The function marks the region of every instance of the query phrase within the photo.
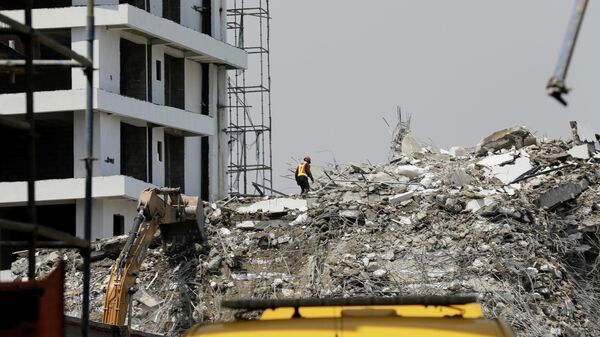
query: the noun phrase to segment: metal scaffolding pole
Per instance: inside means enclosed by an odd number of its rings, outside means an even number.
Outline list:
[[[86,172],[85,187],[84,233],[84,238],[86,242],[91,242],[91,223],[92,201],[93,139],[93,74],[94,70],[93,65],[93,45],[95,36],[94,15],[94,0],[87,0],[87,57],[91,64],[85,71],[87,82],[86,121],[86,131],[85,135],[86,149],[86,155],[84,159]],[[90,246],[82,250],[82,254],[84,262],[83,298],[82,311],[81,317],[82,321],[81,333],[83,337],[88,337],[89,317],[90,274],[91,255]]]
[[[6,241],[0,240],[0,246],[15,247],[25,247],[28,251],[28,279],[35,280],[35,250],[40,247],[59,248],[79,248],[84,260],[82,306],[81,335],[87,337],[89,324],[90,267],[91,212],[91,186],[93,154],[93,54],[94,28],[94,0],[87,0],[87,33],[88,53],[87,58],[62,45],[33,28],[32,17],[33,0],[25,0],[23,8],[25,19],[23,23],[14,20],[0,13],[1,30],[0,34],[17,34],[23,42],[24,47],[23,60],[14,59],[6,60],[0,60],[0,66],[4,69],[9,69],[13,67],[24,67],[26,106],[25,121],[4,117],[0,117],[0,125],[26,131],[28,135],[28,158],[29,156],[27,187],[27,213],[28,223],[0,219],[0,229],[30,233],[28,241]],[[54,66],[83,67],[87,78],[86,131],[86,147],[87,151],[85,159],[86,177],[84,228],[84,240],[63,232],[39,225],[36,212],[35,187],[36,175],[36,138],[34,104],[34,83],[33,66]],[[39,43],[72,60],[33,60],[34,43]],[[43,237],[57,241],[39,241],[37,237]],[[18,57],[21,53],[15,53]]]
[[[227,11],[229,34],[236,46],[248,52],[249,71],[236,70],[235,75],[230,76],[228,83],[229,109],[229,124],[225,131],[229,134],[229,145],[230,161],[228,169],[230,195],[259,195],[253,187],[257,184],[268,187],[268,191],[272,191],[272,180],[271,101],[270,54],[269,50],[270,28],[269,0],[234,0],[232,8]]]

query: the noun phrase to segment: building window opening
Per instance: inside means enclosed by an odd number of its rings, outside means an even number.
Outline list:
[[[113,214],[113,236],[123,235],[125,231],[124,222],[124,216],[119,214]]]
[[[37,180],[74,178],[74,167],[73,112],[54,112],[36,115],[36,164]],[[23,168],[28,166],[29,161],[28,152],[28,136],[27,132],[3,126],[0,126],[0,151],[5,159],[0,165],[0,181],[4,182],[25,181],[28,177],[28,171]],[[14,119],[23,120],[21,116],[15,116]]]
[[[185,85],[184,62],[184,58],[178,58],[165,54],[164,57],[164,87],[165,105],[181,109],[185,109]]]
[[[180,0],[163,0],[163,18],[173,21],[177,23],[180,23]]]
[[[138,44],[125,39],[120,39],[120,93],[122,95],[142,100],[147,100],[147,95],[146,84],[147,80],[146,69],[146,46],[142,44]]]
[[[57,66],[44,66],[43,71],[34,71],[34,91],[45,91],[68,90],[72,89],[71,69],[67,67]],[[24,59],[25,51],[24,45],[18,35],[0,35],[0,58],[5,59]],[[26,86],[25,75],[21,72],[2,72],[0,74],[0,94],[26,92]],[[33,41],[33,60],[65,60],[69,58],[41,44],[37,41]],[[42,30],[43,34],[53,39],[63,46],[71,48],[71,29],[54,29],[52,30]]]
[[[161,62],[160,60],[156,60],[156,79],[157,81],[161,81],[162,73]]]
[[[157,158],[158,162],[162,162],[163,160],[163,146],[162,141],[157,141]]]
[[[133,6],[137,7],[141,9],[146,10],[146,0],[119,0],[119,4],[129,4]]]
[[[210,98],[209,91],[210,86],[209,81],[209,64],[203,63],[201,65],[202,74],[201,93],[201,115],[209,115],[209,109],[210,107],[209,96]]]
[[[184,137],[165,133],[165,186],[172,187],[179,187],[184,190],[184,177],[185,172],[184,167]]]
[[[144,181],[148,182],[147,157],[147,146],[146,127],[138,127],[125,123],[121,123],[120,135],[121,143],[121,153],[120,157],[121,161],[121,174],[135,178]]]

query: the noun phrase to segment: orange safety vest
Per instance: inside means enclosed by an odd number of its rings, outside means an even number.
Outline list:
[[[298,176],[304,176],[308,177],[308,176],[306,172],[306,167],[307,163],[300,163],[298,167]]]

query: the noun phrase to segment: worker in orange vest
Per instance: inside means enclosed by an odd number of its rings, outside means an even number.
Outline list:
[[[308,179],[309,177],[314,184],[314,180],[310,169],[311,157],[306,155],[303,162],[299,164],[295,172],[295,178],[297,183],[301,188],[301,194],[307,193],[310,189]]]

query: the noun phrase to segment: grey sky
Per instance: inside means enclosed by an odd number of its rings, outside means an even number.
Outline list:
[[[383,162],[387,157],[390,131],[381,117],[395,124],[395,106],[400,105],[403,111],[412,114],[413,134],[421,141],[444,148],[454,145],[472,146],[492,131],[517,124],[524,125],[543,136],[567,138],[569,134],[568,120],[577,120],[589,126],[600,126],[598,111],[600,104],[600,5],[591,0],[566,83],[574,89],[567,97],[570,107],[564,108],[545,94],[545,85],[554,68],[573,4],[571,0],[452,0],[399,0],[395,1],[315,0],[289,1],[271,1],[271,43],[274,179],[275,187],[287,193],[298,192],[294,182],[278,177],[285,174],[292,157],[300,158],[305,154],[312,155],[315,166],[333,162],[332,153],[339,164],[357,161]]]

